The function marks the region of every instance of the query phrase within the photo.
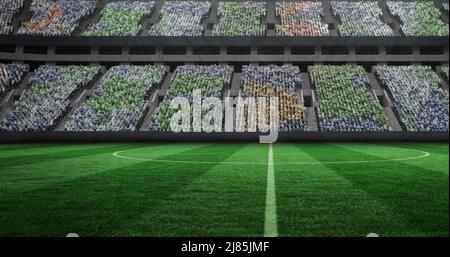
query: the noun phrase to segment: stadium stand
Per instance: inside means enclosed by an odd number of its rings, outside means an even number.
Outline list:
[[[381,20],[382,11],[379,7],[377,2],[369,2],[365,1],[355,2],[333,1],[331,2],[333,15],[339,18],[341,22],[339,26],[339,32],[341,36],[393,36],[393,32],[391,28]]]
[[[440,17],[441,13],[434,5],[433,1],[417,1],[411,2],[395,1],[388,1],[387,4],[392,14],[398,16],[401,21],[401,29],[406,36],[449,36],[449,26],[443,22]]]
[[[91,97],[84,103],[72,114],[71,119],[65,124],[65,130],[70,131],[135,131],[139,129],[140,124],[147,109],[147,100],[149,92],[160,84],[164,78],[166,71],[163,66],[150,66],[152,65],[140,66],[121,65],[112,67],[107,73]]]
[[[276,34],[280,36],[329,36],[328,25],[323,23],[322,19],[324,15],[321,2],[276,2],[276,14],[280,19],[281,24],[276,26]]]
[[[31,19],[23,23],[17,34],[40,35],[50,36],[63,35],[67,36],[71,35],[78,25],[81,19],[82,18],[93,13],[96,3],[95,1],[88,1],[84,0],[80,1],[74,0],[33,0],[31,7]]]
[[[241,78],[241,83],[243,87],[243,93],[245,97],[265,97],[267,109],[265,112],[266,124],[269,124],[270,111],[269,106],[269,97],[278,97],[278,109],[279,131],[302,131],[307,130],[305,118],[305,109],[303,101],[297,93],[302,84],[301,75],[299,68],[291,65],[275,66],[276,65],[262,66],[249,65],[243,67]],[[243,131],[249,126],[245,121],[238,130]]]
[[[2,96],[5,92],[9,90],[20,82],[29,69],[29,65],[15,64],[0,64],[0,96]]]
[[[449,98],[448,93],[441,88],[441,82],[436,74],[431,67],[425,66],[378,66],[374,68],[375,73],[383,86],[388,89],[394,102],[394,109],[407,131],[448,131],[449,121],[449,108]]]
[[[140,29],[140,22],[142,18],[151,13],[154,7],[154,2],[132,2],[120,1],[118,2],[112,2],[107,4],[101,12],[101,18],[99,22],[90,26],[83,35],[87,36],[136,36]]]
[[[315,87],[315,94],[317,105],[318,120],[320,130],[325,131],[386,131],[390,130],[387,118],[384,113],[382,107],[369,90],[369,78],[363,67],[350,65],[337,66],[319,65],[310,67],[310,75]]]
[[[275,1],[253,0],[176,0],[167,1],[151,0],[0,0],[0,64],[0,86],[0,117],[2,131],[170,131],[169,120],[174,111],[169,108],[170,100],[177,96],[192,97],[192,89],[201,88],[204,102],[208,96],[259,97],[280,96],[281,131],[448,131],[448,116],[443,108],[448,98],[448,0],[399,0],[375,1],[353,0],[283,0]],[[46,66],[49,74],[64,70],[68,64],[102,66],[89,85],[81,90],[49,86],[52,82],[37,82],[30,70],[38,72]],[[439,81],[423,79],[409,70],[396,68],[414,64],[430,65]],[[431,90],[434,99],[413,101],[414,97],[421,97],[425,88]],[[376,74],[373,67],[392,67],[393,71]],[[45,107],[35,103],[44,98],[57,99],[55,104],[45,102]],[[304,137],[309,133],[280,133],[287,137]],[[394,76],[413,81],[412,85],[403,86]],[[403,133],[412,137],[421,134],[440,136],[444,133]],[[322,135],[333,137],[342,133],[317,133],[318,138]],[[392,133],[361,133],[370,136],[384,135]],[[125,96],[123,87],[127,87],[133,93]],[[404,96],[401,90],[411,93],[411,99]],[[381,79],[386,76],[393,90]],[[418,84],[429,83],[421,90]],[[164,70],[161,81],[159,67]],[[86,133],[66,133],[80,136]],[[142,133],[154,136],[160,133]],[[128,81],[130,76],[137,81]],[[39,83],[47,86],[34,86]]]
[[[39,67],[30,78],[29,87],[19,101],[15,102],[11,110],[8,111],[4,120],[0,122],[0,131],[45,131],[51,129],[55,124],[60,116],[65,112],[71,101],[70,97],[80,88],[87,85],[96,75],[100,70],[98,66],[49,66],[45,65]]]
[[[202,21],[206,18],[212,5],[208,2],[180,1],[181,2],[172,1],[164,2],[161,12],[161,19],[150,28],[149,34],[153,36],[202,36],[203,32],[203,28]]]
[[[13,19],[18,13],[23,6],[25,1],[21,0],[1,0],[0,3],[0,34],[9,34],[13,31],[13,27],[11,25]]]
[[[149,130],[152,131],[171,131],[170,124],[170,119],[177,110],[168,108],[170,107],[170,101],[175,97],[185,97],[192,100],[192,92],[197,89],[201,90],[202,96],[204,98],[212,96],[220,98],[223,97],[223,93],[226,88],[230,87],[233,70],[231,66],[221,65],[184,65],[176,68],[167,93],[163,102],[158,107],[152,117]],[[199,128],[192,128],[195,130]]]
[[[264,24],[262,23],[262,19],[266,14],[266,6],[264,2],[220,2],[218,8],[218,17],[219,19],[212,32],[213,36],[264,36],[266,31]]]

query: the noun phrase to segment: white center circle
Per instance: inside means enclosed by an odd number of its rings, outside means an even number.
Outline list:
[[[424,158],[430,156],[430,153],[424,151],[412,149],[406,149],[406,148],[402,150],[411,151],[418,154],[411,156],[399,158],[386,159],[378,160],[360,160],[338,161],[328,161],[306,162],[276,162],[272,164],[276,165],[310,165],[333,164],[346,164],[369,163],[390,162],[399,161],[403,161]],[[112,153],[113,156],[118,158],[131,160],[144,161],[156,162],[163,163],[172,163],[195,164],[212,164],[235,165],[267,165],[267,162],[226,162],[204,161],[176,160],[166,160],[154,158],[142,158],[130,156],[123,154],[136,149],[126,149],[128,150],[123,150]]]

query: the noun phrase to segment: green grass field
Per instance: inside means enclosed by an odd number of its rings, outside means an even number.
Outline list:
[[[281,236],[365,236],[369,233],[376,233],[382,236],[449,236],[449,144],[368,144],[346,143],[312,144],[274,144],[271,151],[269,145],[255,144],[212,144],[44,144],[0,145],[0,236],[63,236],[72,232],[83,236],[265,236],[268,230]],[[274,189],[268,183],[269,166],[273,167]]]

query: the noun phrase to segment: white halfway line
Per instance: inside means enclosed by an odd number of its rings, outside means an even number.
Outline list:
[[[268,164],[267,184],[266,199],[265,215],[264,236],[267,237],[278,237],[277,213],[276,203],[275,182],[274,169],[273,152],[273,148],[272,144],[269,145]]]

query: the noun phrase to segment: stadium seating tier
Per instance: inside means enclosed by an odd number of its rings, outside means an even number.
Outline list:
[[[329,36],[328,25],[323,23],[322,19],[324,15],[321,3],[319,2],[276,2],[276,14],[280,19],[280,24],[276,26],[276,34],[280,36]]]
[[[448,92],[442,89],[441,81],[435,72],[429,66],[376,66],[375,73],[383,86],[390,92],[394,102],[394,108],[400,120],[408,131],[448,131],[449,121],[448,117],[449,111],[449,97]]]
[[[449,36],[449,26],[441,20],[441,14],[432,1],[417,1],[411,2],[395,1],[388,1],[388,7],[392,13],[400,18],[402,24],[401,25],[402,32],[407,36]]]
[[[317,104],[317,110],[319,127],[323,131],[387,131],[392,129],[388,126],[388,121],[383,111],[382,107],[370,90],[369,79],[364,69],[360,66],[349,65],[337,66],[331,66],[310,66],[310,72],[311,80],[315,87],[315,96]]]
[[[281,131],[303,131],[308,129],[305,119],[305,107],[303,101],[298,94],[302,82],[300,68],[290,65],[278,66],[274,65],[262,66],[249,65],[243,67],[241,78],[241,83],[243,87],[243,97],[266,98],[265,123],[271,125],[272,129],[277,129]],[[276,124],[270,124],[270,112],[274,110],[269,107],[269,97],[278,97],[278,128],[273,127]],[[244,122],[238,125],[238,130],[242,131],[250,129],[248,122]]]
[[[90,26],[84,33],[85,36],[136,36],[140,29],[140,22],[143,17],[150,14],[152,11],[154,6],[154,2],[131,2],[122,1],[118,2],[112,2],[107,4],[101,12],[101,18],[99,22]]]
[[[262,22],[263,17],[266,15],[266,7],[264,2],[253,2],[249,1],[247,2],[220,2],[218,8],[218,21],[213,30],[213,36],[264,36],[266,31],[264,24]]]
[[[211,4],[208,2],[180,1],[179,2],[173,1],[164,2],[161,12],[161,17],[159,21],[150,28],[149,34],[152,36],[203,36],[203,26],[202,22],[206,17],[210,10]]]
[[[0,131],[45,131],[54,127],[57,121],[66,111],[71,102],[70,98],[78,89],[89,84],[101,68],[97,66],[53,66],[45,65],[39,67],[33,74],[29,81],[29,87],[18,101],[13,104],[12,108],[8,111],[4,120],[0,122]]]
[[[0,64],[0,95],[4,94],[6,91],[11,89],[12,87],[17,85],[28,71],[29,69],[29,65],[15,64]]]
[[[23,6],[24,4],[24,0],[1,0],[0,3],[0,35],[5,35],[9,34],[14,31],[13,30],[12,24],[11,24],[14,18],[18,13]]]
[[[393,36],[393,32],[391,28],[381,20],[382,11],[379,7],[377,2],[365,2],[363,1],[357,2],[331,1],[332,11],[334,15],[340,18],[341,22],[339,26],[339,33],[343,36]]]
[[[179,110],[175,109],[170,109],[170,101],[175,97],[186,97],[192,104],[192,94],[194,90],[201,90],[203,101],[208,97],[214,97],[223,98],[223,91],[231,85],[231,81],[233,70],[231,66],[221,65],[185,65],[183,66],[178,66],[175,70],[174,75],[170,83],[168,92],[163,102],[158,107],[153,114],[149,129],[151,131],[171,131],[170,122],[171,116]]]
[[[147,98],[150,90],[161,84],[166,72],[164,67],[160,66],[139,66],[122,65],[112,67],[103,78],[91,97],[85,102],[72,114],[71,119],[65,124],[65,130],[72,131],[137,131],[147,108]]]

